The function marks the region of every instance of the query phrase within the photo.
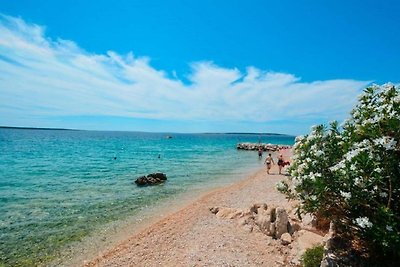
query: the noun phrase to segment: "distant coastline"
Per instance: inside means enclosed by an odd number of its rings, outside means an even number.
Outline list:
[[[78,129],[58,128],[36,127],[11,126],[0,126],[0,129],[10,129],[31,130],[49,130],[70,131],[96,131],[113,132],[117,132],[115,131],[117,130],[92,130]],[[189,133],[192,134],[220,134],[233,135],[237,135],[268,136],[295,136],[293,135],[288,134],[272,133],[263,133],[241,132],[205,132],[203,133]],[[118,132],[144,132],[142,131],[117,131]],[[181,133],[175,132],[178,134],[184,134],[186,133]],[[171,132],[164,132],[167,133],[173,133]],[[158,132],[161,133],[165,133],[163,132]]]
[[[12,129],[29,130],[52,130],[69,131],[82,131],[78,129],[56,128],[52,128],[38,127],[27,127],[9,126],[0,126],[0,129]]]

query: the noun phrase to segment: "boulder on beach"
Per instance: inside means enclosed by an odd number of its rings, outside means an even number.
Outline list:
[[[135,182],[138,186],[156,185],[164,182],[167,178],[166,174],[162,173],[151,173],[153,174],[149,174],[146,176],[141,176],[136,179]]]
[[[287,233],[283,239],[283,244],[290,244],[288,236],[302,229],[300,225],[294,222],[290,222],[288,215],[285,209],[281,207],[276,207],[273,205],[268,205],[264,203],[257,203],[245,210],[226,207],[212,207],[208,209],[213,213],[217,215],[217,217],[227,219],[236,219],[239,226],[245,227],[248,225],[252,226],[251,231],[250,232],[254,230],[276,239],[280,239],[282,235]],[[246,231],[251,228],[245,229]]]
[[[291,243],[292,242],[292,238],[290,234],[289,233],[285,233],[281,235],[280,240],[281,238],[281,242],[283,245],[287,245]]]
[[[285,209],[280,207],[276,208],[276,217],[275,228],[276,226],[275,232],[276,230],[275,234],[276,238],[280,238],[282,235],[283,234],[288,232],[288,226],[289,222],[287,214]]]

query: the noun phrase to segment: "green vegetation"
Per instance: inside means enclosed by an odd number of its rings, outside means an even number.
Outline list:
[[[315,126],[308,135],[296,138],[293,161],[289,171],[291,175],[291,183],[283,182],[278,185],[278,189],[289,197],[300,201],[299,214],[303,212],[313,214],[320,218],[328,219],[334,223],[336,230],[336,235],[348,243],[350,247],[335,251],[338,255],[348,252],[344,257],[350,258],[359,258],[354,261],[361,265],[376,266],[390,266],[400,260],[400,126],[400,91],[398,86],[387,84],[382,86],[376,85],[366,88],[364,93],[359,97],[359,102],[351,113],[351,117],[340,128],[337,122],[331,122],[329,129],[322,125]]]
[[[306,252],[302,255],[301,260],[304,267],[319,267],[321,263],[323,256],[323,246],[316,246],[312,248],[306,250]]]

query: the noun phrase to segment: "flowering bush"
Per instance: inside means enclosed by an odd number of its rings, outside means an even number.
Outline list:
[[[340,128],[336,122],[332,122],[327,130],[323,125],[314,126],[308,135],[297,137],[293,150],[293,161],[289,171],[292,181],[291,186],[285,182],[281,182],[277,188],[292,198],[300,200],[301,210],[331,220],[335,224],[338,234],[352,234],[347,237],[360,241],[361,246],[369,253],[370,261],[386,259],[400,259],[400,107],[400,88],[390,84],[380,86],[374,85],[365,89],[350,117]]]

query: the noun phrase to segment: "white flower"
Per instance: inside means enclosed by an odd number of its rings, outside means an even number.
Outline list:
[[[360,149],[354,149],[356,150],[351,150],[345,154],[345,157],[347,161],[351,161],[352,159],[353,158],[357,156],[361,151]]]
[[[365,228],[371,228],[373,225],[369,220],[367,217],[360,217],[358,218],[354,221],[352,222],[354,222],[360,227],[364,229]]]
[[[299,173],[303,173],[305,171],[303,170],[307,168],[307,165],[304,163],[303,163],[299,165],[297,169],[297,170]]]
[[[382,146],[384,146],[386,150],[392,150],[396,148],[397,141],[395,140],[393,139],[395,138],[392,138],[386,141],[388,142]]]
[[[307,138],[307,141],[311,141],[315,139],[317,137],[312,133],[310,133]]]
[[[277,183],[276,186],[279,191],[285,190],[287,187],[287,185],[282,181],[281,181]]]
[[[388,226],[387,224],[386,229],[388,231],[393,231],[393,230],[392,226]]]
[[[317,150],[317,145],[315,144],[313,144],[310,149],[313,150]]]
[[[342,122],[340,126],[342,127],[347,124],[351,122],[351,119],[348,118],[346,119]]]
[[[379,195],[384,198],[385,198],[389,195],[385,192],[381,192]]]
[[[299,177],[293,177],[292,180],[293,185],[296,187],[300,185],[301,183],[301,179],[303,178]]]
[[[382,93],[386,93],[392,89],[394,88],[394,84],[393,84],[389,82],[390,83],[383,84],[383,85],[379,87],[380,91],[382,91]]]
[[[397,142],[394,138],[388,136],[384,136],[380,138],[374,140],[374,142],[376,145],[380,145],[384,147],[387,150],[391,150],[395,149]]]
[[[343,169],[345,167],[345,163],[342,161],[337,164],[329,168],[330,170],[334,172],[335,171],[340,170],[338,169]]]
[[[354,180],[354,184],[358,186],[362,184],[363,178],[361,177],[356,177]]]
[[[324,152],[320,150],[319,150],[314,154],[318,157],[319,157],[325,154],[324,153]]]
[[[341,196],[345,198],[345,200],[349,200],[351,197],[351,193],[350,192],[346,192],[340,191]]]

